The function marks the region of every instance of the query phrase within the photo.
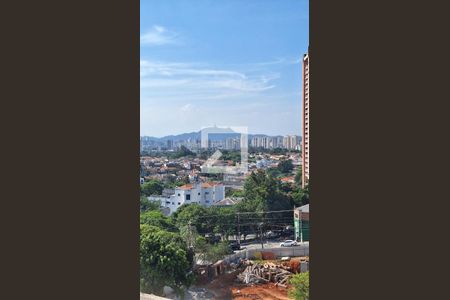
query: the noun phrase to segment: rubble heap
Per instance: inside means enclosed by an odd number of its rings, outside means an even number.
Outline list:
[[[276,264],[269,262],[263,264],[251,261],[247,261],[247,266],[244,271],[237,276],[237,280],[243,283],[247,284],[262,283],[266,283],[273,282],[278,286],[286,288],[288,281],[291,277],[294,274],[287,269],[291,269],[290,268],[281,264]]]

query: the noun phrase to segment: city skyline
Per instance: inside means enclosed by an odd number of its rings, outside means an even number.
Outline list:
[[[182,132],[166,135],[159,136],[149,135],[140,135],[141,138],[145,137],[159,139],[165,139],[170,137],[174,137],[182,135],[200,133],[200,131],[191,131],[189,132]],[[251,136],[264,136],[273,137],[282,136],[280,137],[289,136],[293,136],[293,135],[301,137],[303,135],[296,133],[291,133],[277,134],[257,133],[249,132],[248,135]]]
[[[232,133],[222,137],[212,136],[208,141],[203,144],[199,135],[196,136],[191,134],[174,136],[170,136],[162,138],[158,138],[143,136],[140,139],[140,143],[141,151],[148,150],[168,150],[179,149],[183,146],[191,150],[207,149],[241,150],[242,142],[240,134]],[[301,150],[301,137],[297,135],[274,136],[260,135],[249,135],[247,139],[247,146],[252,148],[275,149]]]
[[[210,124],[223,124],[233,126],[245,126],[254,134],[281,135],[301,135],[301,88],[302,58],[307,49],[308,43],[309,1],[244,1],[213,2],[209,1],[143,1],[141,3],[141,48],[140,75],[141,79],[140,124],[140,135],[158,137],[197,131]]]

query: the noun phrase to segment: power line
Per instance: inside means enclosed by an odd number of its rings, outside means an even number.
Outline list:
[[[244,218],[240,217],[241,220],[294,220],[294,217],[269,217],[271,218],[262,217]],[[207,221],[219,221],[217,219],[213,218]],[[227,220],[230,220],[230,218],[227,218]],[[204,220],[197,220],[200,221],[204,221]],[[188,220],[187,222],[189,222]],[[208,220],[205,220],[206,221]]]
[[[231,213],[219,214],[204,216],[199,216],[195,218],[207,218],[217,216],[232,215],[236,215],[239,213],[240,215],[247,214],[265,214],[270,213],[287,212],[293,212],[294,210],[295,209],[291,209],[289,210],[285,210],[271,211],[253,212],[235,212]]]
[[[267,226],[282,224],[288,224],[292,223],[287,221],[285,222],[275,222],[271,223],[257,222],[245,223],[241,223],[240,226],[249,225],[258,225],[262,223],[265,223],[262,225]],[[235,226],[239,224],[233,223],[228,223],[222,224],[224,223],[220,223],[216,225],[225,226]],[[214,224],[196,223],[191,223],[191,225],[210,225],[214,226]]]
[[[237,223],[225,223],[226,224],[228,224],[239,225],[240,221],[249,221],[255,223],[261,223],[261,222],[269,224],[274,224],[275,222],[276,221],[281,222],[290,223],[294,221],[294,218],[289,218],[285,217],[287,218],[248,218],[242,219],[238,218]],[[207,224],[213,222],[213,223],[217,220],[205,220],[201,222],[191,223],[192,224],[198,224],[196,225]],[[224,223],[218,222],[216,223],[219,225],[223,225]]]
[[[238,223],[247,222],[255,222],[262,223],[260,222],[268,223],[279,222],[277,221],[286,222],[294,222],[295,218],[256,218],[248,219],[240,217],[239,220],[226,219],[224,220],[206,219],[196,220],[195,224],[208,224],[212,223],[217,224],[223,224],[223,222],[235,222],[231,224],[239,225],[238,224]],[[182,223],[178,223],[181,224],[187,224],[184,222]]]

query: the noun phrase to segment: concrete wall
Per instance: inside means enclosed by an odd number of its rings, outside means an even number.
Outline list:
[[[274,253],[274,254],[277,258],[289,256],[289,257],[308,256],[309,256],[309,247],[279,247],[281,248],[260,249],[253,249],[247,250],[247,257],[250,258],[254,258],[254,254],[257,252],[269,252]]]
[[[227,256],[224,260],[224,262],[229,263],[233,262],[239,259],[251,259],[255,258],[255,253],[258,252],[258,253],[265,252],[270,252],[274,254],[277,258],[290,256],[289,257],[309,256],[309,247],[279,247],[281,248],[259,249],[250,249],[244,250],[234,254]]]

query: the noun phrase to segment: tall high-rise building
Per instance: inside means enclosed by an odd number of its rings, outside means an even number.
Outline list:
[[[228,150],[236,150],[240,149],[240,138],[227,138],[225,141],[225,149]]]
[[[291,147],[290,142],[291,142],[291,138],[290,140],[289,136],[284,136],[283,139],[283,148],[288,149],[292,148]]]
[[[303,96],[303,106],[302,119],[303,123],[302,146],[302,187],[305,187],[309,180],[310,176],[310,138],[310,92],[309,85],[310,81],[309,78],[310,73],[309,52],[303,56],[303,72],[302,76],[303,84],[302,82]]]
[[[173,150],[173,140],[167,140],[167,149],[171,150],[172,148]]]

